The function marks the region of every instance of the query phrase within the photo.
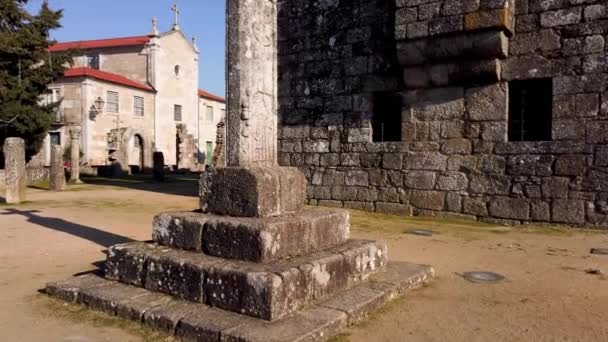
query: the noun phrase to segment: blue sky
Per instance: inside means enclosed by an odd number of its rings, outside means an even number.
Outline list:
[[[170,29],[173,21],[172,0],[47,0],[53,9],[61,8],[65,11],[62,22],[63,28],[52,33],[52,37],[59,41],[83,40],[126,36],[141,35],[149,33],[151,29],[151,18],[156,16],[159,21],[159,30],[165,31]],[[196,34],[200,51],[199,86],[208,91],[223,96],[225,92],[225,0],[178,0],[178,5],[181,11],[180,26],[183,32],[189,37]],[[38,9],[43,0],[30,0],[27,8]]]

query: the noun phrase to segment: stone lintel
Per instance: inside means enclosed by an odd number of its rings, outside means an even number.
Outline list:
[[[190,212],[160,214],[154,218],[152,239],[161,245],[187,250],[202,252],[209,255],[223,258],[266,263],[319,251],[344,243],[348,240],[350,229],[350,216],[349,211],[314,209],[297,213],[268,218],[243,218],[208,215]]]
[[[306,198],[306,179],[301,171],[296,168],[284,167],[253,167],[249,168],[233,167],[215,169],[209,172],[204,173],[200,181],[200,190],[201,208],[204,213],[238,217],[270,217],[297,212],[303,209]]]
[[[132,243],[111,247],[108,256],[106,278],[143,287],[149,290],[165,293],[180,298],[267,320],[276,320],[296,311],[305,305],[357,285],[383,269],[387,261],[387,250],[386,243],[363,240],[352,240],[342,245],[303,257],[293,258],[288,261],[265,264],[236,261],[231,261],[202,254],[172,249],[152,244]]]
[[[372,276],[370,280],[325,301],[308,307],[302,311],[280,320],[270,322],[245,316],[200,304],[173,299],[166,295],[149,292],[132,300],[124,300],[124,294],[137,294],[140,289],[92,275],[88,275],[72,278],[66,281],[47,284],[45,291],[49,295],[73,302],[86,305],[92,309],[115,308],[104,312],[123,318],[136,321],[176,336],[190,340],[239,341],[238,342],[327,340],[337,335],[350,324],[355,324],[386,303],[427,282],[432,278],[434,272],[431,267],[400,262],[388,263],[387,271]],[[104,296],[93,300],[83,301],[87,297],[91,297],[94,293],[86,290],[95,287],[105,288]],[[147,306],[141,304],[144,299],[152,300]],[[91,307],[90,303],[98,303]]]

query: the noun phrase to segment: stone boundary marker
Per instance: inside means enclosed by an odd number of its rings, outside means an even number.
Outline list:
[[[5,198],[7,204],[18,204],[26,200],[26,195],[27,177],[25,157],[25,143],[23,139],[19,138],[7,138],[4,143],[3,150],[5,161],[5,188],[6,193]]]
[[[335,336],[347,326],[358,323],[386,303],[403,295],[408,291],[420,287],[435,275],[432,267],[401,262],[390,262],[387,267],[387,272],[374,275],[364,284],[338,294],[330,300],[320,301],[284,319],[272,322],[251,318],[205,305],[176,299],[170,296],[107,280],[92,274],[76,277],[66,281],[48,284],[45,293],[68,302],[84,305],[92,309],[145,324],[188,341],[238,341],[242,342],[267,341],[316,341],[327,340]]]

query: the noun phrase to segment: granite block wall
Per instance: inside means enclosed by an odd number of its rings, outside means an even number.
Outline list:
[[[399,214],[465,218],[508,224],[534,222],[608,227],[608,7],[602,0],[485,0],[307,1],[285,0],[280,3],[279,36],[280,164],[301,167],[307,177],[309,203]],[[551,89],[550,137],[541,141],[509,141],[510,92],[513,80],[548,79]],[[378,94],[392,94],[400,99],[397,122],[402,135],[390,142],[373,141],[374,117],[384,98]]]

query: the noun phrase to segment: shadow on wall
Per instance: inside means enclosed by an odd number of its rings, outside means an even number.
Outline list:
[[[114,245],[136,241],[127,237],[108,232],[95,228],[67,221],[63,219],[47,217],[36,215],[41,211],[33,210],[21,210],[10,208],[5,210],[0,215],[21,215],[27,218],[28,222],[36,224],[42,227],[68,234],[90,241],[106,248]]]

